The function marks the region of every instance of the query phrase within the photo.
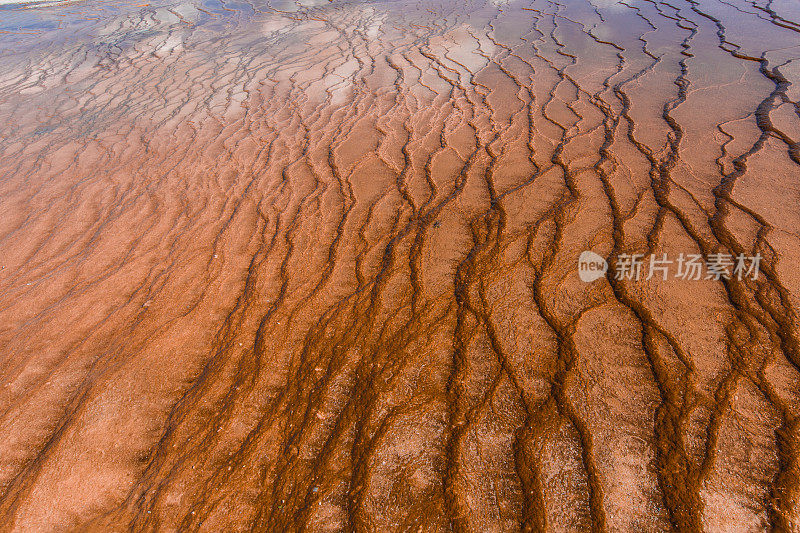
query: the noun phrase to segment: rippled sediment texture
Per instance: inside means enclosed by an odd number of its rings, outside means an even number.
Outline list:
[[[403,531],[797,531],[800,523],[800,287],[799,44],[800,9],[792,0],[643,0],[316,2],[90,2],[34,11],[12,7],[0,12],[0,477],[0,530]],[[577,256],[588,248],[602,254],[759,253],[764,257],[758,280],[578,280]]]

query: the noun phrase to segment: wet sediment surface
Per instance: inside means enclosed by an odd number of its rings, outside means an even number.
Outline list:
[[[799,160],[800,7],[788,0],[642,0],[317,2],[143,1],[0,9],[0,530],[183,531],[797,531],[800,526]],[[759,275],[690,278],[618,276],[623,254],[654,258],[719,254],[762,258]],[[579,279],[578,256],[586,249],[611,261],[608,273],[592,283]]]

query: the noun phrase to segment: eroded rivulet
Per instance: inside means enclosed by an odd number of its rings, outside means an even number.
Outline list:
[[[0,7],[0,529],[4,531],[246,531],[797,531],[800,526],[800,273],[800,119],[800,7],[791,0],[529,0],[271,1],[89,0],[76,4]],[[761,256],[759,277],[617,279],[618,256],[641,254],[645,267],[652,257],[717,254]],[[578,279],[578,256],[587,249],[611,261],[607,274],[590,284]]]

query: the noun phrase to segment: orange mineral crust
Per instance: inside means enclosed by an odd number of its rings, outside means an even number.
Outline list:
[[[0,532],[96,531],[437,532],[799,532],[800,523],[800,8],[794,0],[236,0],[88,1],[0,5]]]

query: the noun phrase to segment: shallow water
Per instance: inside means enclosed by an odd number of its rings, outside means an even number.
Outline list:
[[[60,6],[0,6],[0,530],[417,531],[791,531],[800,524],[800,329],[799,153],[800,8],[788,0],[665,2],[654,0],[291,2],[87,1]],[[640,253],[644,269],[654,258],[717,254],[761,258],[757,277],[730,271],[719,279],[621,275],[625,257]],[[577,258],[590,249],[609,269],[592,282],[582,281]]]

